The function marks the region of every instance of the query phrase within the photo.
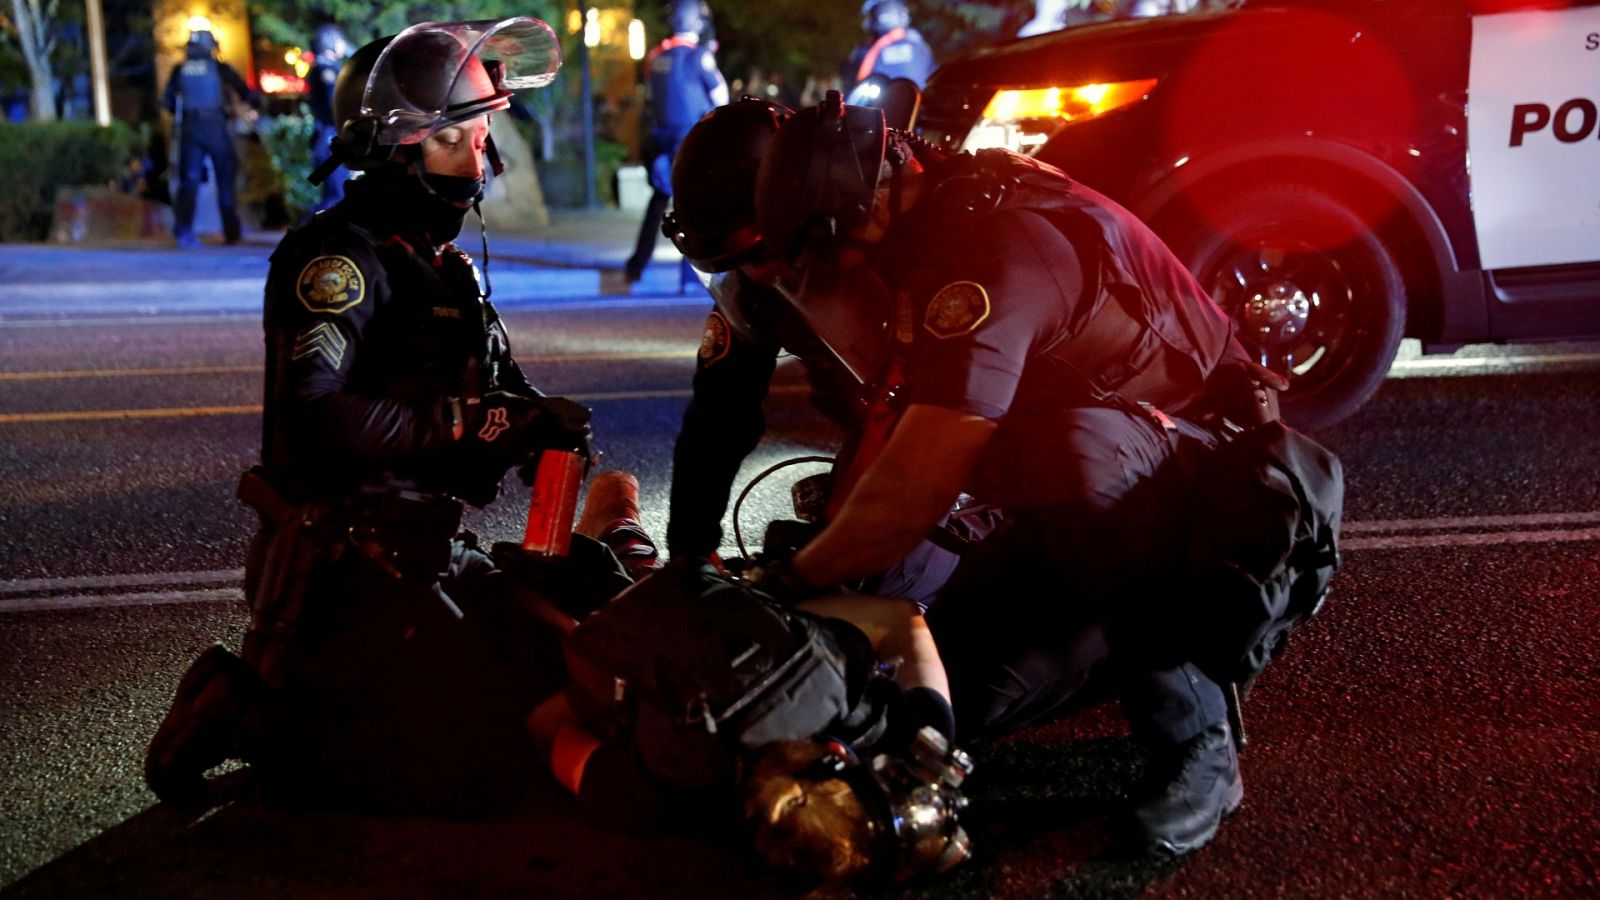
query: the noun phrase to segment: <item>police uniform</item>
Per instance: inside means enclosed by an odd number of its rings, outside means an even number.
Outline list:
[[[209,158],[215,182],[225,241],[232,244],[240,238],[241,228],[236,209],[235,180],[237,161],[229,125],[229,107],[226,90],[231,88],[240,98],[251,99],[254,93],[232,67],[216,59],[207,43],[190,42],[186,60],[173,68],[165,90],[163,107],[177,119],[179,146],[179,189],[174,210],[176,236],[180,242],[192,242],[195,238],[193,225],[197,193]]]
[[[720,524],[742,461],[755,449],[765,431],[764,404],[780,353],[793,354],[804,366],[812,406],[845,432],[845,444],[837,458],[847,463],[861,434],[869,404],[864,387],[805,323],[799,313],[775,290],[734,271],[714,276],[709,287],[716,305],[708,317],[698,354],[692,396],[675,443],[667,544],[673,558],[706,558],[719,549],[724,535]],[[925,541],[894,567],[861,587],[867,593],[904,598],[926,607],[954,570],[959,557],[949,550]],[[963,540],[986,534],[989,522],[973,519],[961,525]]]
[[[1180,743],[1226,717],[1222,690],[1193,667],[1145,656],[1152,625],[1140,622],[1140,597],[1169,588],[1175,575],[1162,566],[1179,548],[1166,473],[1179,440],[1208,441],[1207,434],[1174,414],[1197,409],[1209,375],[1221,361],[1246,359],[1227,319],[1150,231],[1124,209],[1049,167],[1000,150],[930,162],[927,196],[894,226],[868,262],[897,298],[891,321],[908,403],[944,407],[998,423],[967,490],[1008,513],[1004,529],[967,555],[928,618],[949,673],[963,735],[1009,731],[1057,711],[1098,669],[1119,664],[1124,704],[1136,731],[1164,742]]]
[[[917,29],[908,27],[892,29],[855,48],[840,70],[841,82],[849,87],[876,75],[889,80],[904,78],[913,82],[919,89],[924,87],[935,66],[932,51]]]
[[[537,396],[511,355],[505,330],[482,292],[473,262],[450,242],[438,248],[416,208],[411,175],[391,167],[349,182],[345,200],[286,237],[273,256],[266,292],[267,379],[261,473],[271,492],[308,525],[274,519],[262,503],[263,525],[251,547],[245,582],[254,617],[243,656],[276,690],[266,696],[247,754],[273,792],[286,800],[457,812],[514,802],[530,751],[519,719],[561,677],[555,635],[518,613],[506,594],[512,588],[470,535],[457,536],[463,496],[482,506],[494,497],[503,470],[471,456],[475,442],[457,440],[459,405],[450,398],[496,389]]]
[[[709,287],[716,305],[708,317],[698,354],[692,394],[675,447],[667,544],[673,558],[707,557],[720,547],[723,535],[720,525],[740,464],[759,442],[766,428],[762,404],[769,390],[778,355],[786,350],[800,357],[811,385],[813,404],[837,424],[851,430],[859,425],[862,409],[860,390],[819,343],[794,310],[777,292],[734,271],[713,277]]]
[[[717,94],[727,89],[711,49],[695,40],[676,35],[663,41],[648,56],[646,62],[653,120],[650,132],[650,147],[647,153],[648,178],[653,191],[634,251],[627,264],[629,280],[636,280],[650,261],[659,232],[661,220],[671,196],[671,165],[678,146],[698,120],[718,105]]]

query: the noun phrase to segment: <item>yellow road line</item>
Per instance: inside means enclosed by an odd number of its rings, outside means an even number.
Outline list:
[[[55,370],[0,372],[0,381],[26,381],[83,378],[147,377],[229,374],[257,374],[262,372],[262,365],[243,365],[109,369]],[[626,362],[656,360],[689,359],[697,356],[697,349],[682,350],[573,354],[559,354],[542,356],[524,357],[518,361],[525,365],[554,364],[590,362]]]
[[[218,406],[46,412],[24,413],[0,413],[0,424],[20,424],[54,422],[73,422],[130,419],[197,417],[260,414],[262,405],[240,405],[236,406]],[[573,399],[585,403],[630,400],[684,398],[692,396],[691,389],[623,391],[567,395]],[[805,385],[777,385],[768,393],[781,395],[803,393],[810,389]]]
[[[244,406],[223,406],[75,411],[0,414],[0,424],[54,422],[95,421],[125,419],[192,417],[251,414],[259,414],[262,408],[259,404]]]
[[[261,365],[237,366],[215,366],[72,370],[0,372],[0,381],[21,381],[81,378],[137,377],[154,377],[178,375],[234,374],[259,373],[262,369]]]

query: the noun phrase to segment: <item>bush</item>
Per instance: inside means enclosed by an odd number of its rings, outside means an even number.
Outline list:
[[[59,188],[109,184],[115,181],[133,153],[142,149],[133,129],[120,121],[104,128],[89,122],[70,121],[37,123],[0,123],[0,241],[39,241],[47,238],[51,227],[56,193]]]
[[[307,111],[296,114],[275,115],[269,119],[264,117],[258,127],[258,134],[275,170],[276,188],[282,194],[289,222],[300,221],[320,200],[320,187],[311,184],[307,179],[313,167],[311,151],[315,120]]]

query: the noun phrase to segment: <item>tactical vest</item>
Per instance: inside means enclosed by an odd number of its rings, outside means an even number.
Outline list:
[[[703,73],[709,59],[710,50],[688,43],[673,46],[654,56],[650,65],[649,82],[655,129],[673,133],[681,138],[703,116],[715,106],[704,84]]]
[[[276,474],[305,470],[307,461],[294,452],[296,426],[270,405],[290,401],[289,381],[296,327],[282,320],[276,305],[293,303],[298,267],[317,256],[304,250],[325,229],[337,229],[362,239],[371,253],[358,255],[378,262],[381,271],[362,271],[369,281],[367,302],[376,306],[362,336],[362,343],[347,373],[346,392],[363,397],[389,399],[426,409],[446,397],[462,396],[470,387],[483,394],[504,387],[512,364],[505,330],[494,307],[482,299],[475,267],[466,253],[450,245],[434,260],[396,236],[384,238],[349,220],[343,209],[335,208],[305,227],[305,241],[287,238],[273,256],[277,264],[267,286],[267,327],[269,347],[267,434],[264,439],[263,462]],[[325,459],[314,480],[331,483],[368,483],[380,477],[371,461]],[[452,473],[427,469],[393,473],[416,482],[420,489],[439,489],[451,484]],[[430,463],[418,460],[412,463],[426,468]]]
[[[938,222],[958,221],[1002,210],[1029,210],[1044,217],[1071,241],[1082,263],[1085,291],[1096,294],[1088,301],[1094,311],[1075,335],[1043,349],[1042,356],[1060,365],[1065,379],[1088,379],[1095,387],[1174,411],[1198,397],[1206,377],[1229,349],[1232,325],[1147,226],[1112,201],[1074,181],[1059,170],[1026,157],[997,149],[947,160],[930,199],[929,219]]]
[[[209,56],[187,58],[180,66],[177,74],[179,95],[182,100],[182,113],[185,117],[194,116],[222,117],[226,110],[226,98],[217,60]]]

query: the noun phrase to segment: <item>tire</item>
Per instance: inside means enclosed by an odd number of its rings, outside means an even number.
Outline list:
[[[1282,399],[1284,419],[1303,430],[1327,427],[1353,414],[1376,392],[1393,362],[1405,325],[1406,295],[1400,268],[1376,231],[1348,207],[1323,191],[1296,185],[1261,187],[1222,202],[1174,246],[1203,289],[1239,324],[1239,337],[1260,363],[1289,378],[1292,386]]]

